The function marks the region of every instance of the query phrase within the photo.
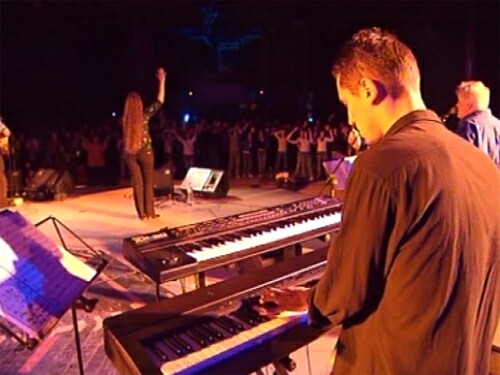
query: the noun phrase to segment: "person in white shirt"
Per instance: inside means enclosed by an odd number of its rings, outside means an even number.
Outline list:
[[[277,140],[277,150],[275,166],[275,172],[284,171],[288,171],[288,153],[287,144],[288,146],[287,136],[285,135],[285,131],[286,130],[282,129],[275,132],[274,131],[274,135]]]
[[[294,175],[296,177],[307,177],[310,181],[314,180],[312,168],[311,151],[311,147],[310,147],[313,142],[312,134],[310,129],[304,129],[300,130],[300,136],[296,139],[292,138],[299,129],[298,127],[295,127],[293,131],[287,136],[287,140],[289,143],[297,145],[298,149],[297,161],[295,170]]]
[[[315,141],[317,146],[316,153],[316,179],[318,180],[324,177],[323,168],[323,162],[328,159],[327,149],[328,151],[328,143],[334,142],[334,138],[331,130],[328,125],[325,129],[320,131],[318,136]]]

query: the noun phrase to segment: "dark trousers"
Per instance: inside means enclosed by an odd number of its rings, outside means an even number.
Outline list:
[[[8,190],[7,179],[5,173],[5,167],[4,160],[2,155],[0,155],[0,208],[4,208],[8,206],[8,201],[7,194]]]
[[[153,188],[154,170],[154,156],[152,150],[141,149],[137,154],[127,154],[127,163],[130,173],[136,210],[139,217],[154,217],[154,192]]]

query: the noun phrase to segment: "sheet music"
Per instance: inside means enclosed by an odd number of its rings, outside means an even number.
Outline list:
[[[96,275],[96,271],[55,243],[24,218],[21,214],[5,210],[0,213],[0,314],[32,337],[39,339],[46,335],[69,308],[74,301],[82,294],[92,278]]]
[[[188,171],[186,176],[180,186],[182,189],[186,189],[190,188],[196,191],[202,191],[205,184],[210,177],[211,169],[203,168],[191,167]]]
[[[344,190],[346,186],[347,180],[349,176],[356,158],[356,154],[355,156],[345,157],[341,159],[335,159],[331,161],[325,162],[323,164],[324,167],[329,174],[334,174],[336,179],[336,183],[335,190]]]

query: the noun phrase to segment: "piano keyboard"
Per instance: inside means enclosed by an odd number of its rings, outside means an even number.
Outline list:
[[[103,322],[106,353],[120,373],[135,374],[248,374],[295,351],[329,331],[333,327],[312,327],[307,324],[307,317],[305,313],[292,316],[269,319],[260,315],[256,303],[262,290],[272,287],[279,288],[305,284],[318,279],[324,270],[328,250],[326,246],[312,252],[289,259],[252,272],[171,298],[152,303],[142,308],[107,318]]]
[[[203,323],[202,328],[194,327],[189,335],[181,332],[175,339],[165,337],[160,344],[157,340],[149,346],[155,347],[151,351],[153,359],[157,364],[168,358],[174,358],[163,363],[160,367],[163,374],[190,374],[197,373],[217,363],[233,356],[256,344],[272,338],[298,325],[307,323],[307,313],[303,312],[299,315],[284,317],[278,317],[270,319],[248,309],[232,313],[229,317],[223,316]],[[205,334],[207,345],[203,347],[192,333],[196,328],[200,331],[209,330],[214,333],[210,336]],[[184,343],[179,350],[178,341],[179,337]],[[169,344],[164,343],[170,340]],[[209,342],[209,337],[213,342]]]
[[[334,232],[340,226],[341,216],[341,204],[334,199],[326,197],[315,197],[273,207],[175,228],[167,228],[153,233],[140,235],[124,239],[123,244],[123,256],[158,284],[178,278],[200,273],[213,268],[223,266],[247,258],[296,244]]]
[[[260,227],[252,228],[233,234],[226,234],[204,242],[198,243],[195,242],[181,246],[185,249],[186,254],[194,258],[198,262],[210,260],[219,257],[233,254],[253,248],[285,239],[294,236],[303,234],[340,223],[341,217],[340,211],[336,213],[328,213],[318,216],[314,216],[298,221],[286,220],[281,223],[272,223],[275,225],[268,225]]]

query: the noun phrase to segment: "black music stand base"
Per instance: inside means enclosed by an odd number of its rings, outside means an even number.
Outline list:
[[[83,361],[81,348],[77,317],[76,310],[74,304],[71,308],[72,313],[73,327],[75,335],[75,341],[76,345],[79,370],[80,375],[84,375]]]

